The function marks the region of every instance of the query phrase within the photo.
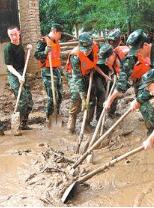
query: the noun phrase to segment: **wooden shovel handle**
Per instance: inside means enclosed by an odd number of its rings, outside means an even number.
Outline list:
[[[79,153],[80,146],[83,139],[85,126],[86,121],[88,112],[87,108],[84,112],[83,119],[83,120],[80,133],[79,138],[78,144],[77,147],[76,153]],[[91,91],[93,78],[93,72],[92,70],[90,74],[89,85],[87,95],[86,102],[88,106],[89,104]]]
[[[104,171],[115,164],[116,163],[117,163],[122,160],[128,157],[129,156],[133,155],[145,149],[144,148],[143,146],[139,146],[139,147],[128,152],[120,156],[115,159],[112,160],[108,162],[104,165],[92,171],[78,180],[78,182],[84,182],[91,178],[95,175],[99,173],[100,172]]]
[[[103,141],[103,139],[107,137],[113,130],[114,129],[115,129],[120,122],[131,112],[131,108],[129,108],[116,122],[116,123],[107,130],[94,144],[90,147],[89,148],[76,162],[72,167],[75,168],[81,163],[83,162],[83,161],[92,151],[93,150]]]
[[[27,55],[25,63],[22,77],[25,78],[26,73],[29,59],[30,57],[30,53],[32,49],[32,47],[30,48],[28,48]],[[20,98],[23,86],[23,83],[21,83],[19,89],[16,103],[14,111],[14,114],[17,110],[17,109]]]
[[[50,70],[51,80],[51,84],[53,99],[54,111],[57,115],[57,107],[56,96],[55,92],[54,77],[52,63],[52,59],[51,61],[52,57],[51,52],[49,54],[49,60]]]

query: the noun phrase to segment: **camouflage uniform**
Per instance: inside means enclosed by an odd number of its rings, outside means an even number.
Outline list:
[[[97,120],[98,120],[103,109],[103,104],[105,100],[105,96],[106,92],[107,83],[105,79],[97,73],[96,79],[96,83],[97,101],[97,107],[96,116]],[[99,51],[99,56],[98,65],[103,71],[106,75],[109,75],[109,71],[110,73],[111,71],[107,65],[105,63],[107,58],[109,58],[113,53],[113,49],[111,45],[104,43],[106,44],[102,45]],[[115,99],[111,106],[111,107],[108,113],[109,115],[109,116],[113,117],[114,113],[115,113],[118,99]],[[112,82],[110,85],[110,90],[112,86]]]
[[[76,56],[72,56],[70,59],[73,71],[72,74],[67,74],[67,78],[70,91],[71,95],[71,103],[69,111],[69,114],[74,116],[76,119],[77,114],[80,112],[81,108],[81,99],[84,97],[86,97],[88,89],[89,83],[89,74],[85,76],[82,75],[80,69],[80,61],[78,57]],[[96,101],[95,92],[95,86],[93,81],[92,85],[90,97],[89,110],[88,114],[87,123],[90,123],[91,119],[92,121],[95,105]]]
[[[146,42],[146,36],[142,29],[141,31],[140,29],[135,31],[128,37],[127,43],[128,45],[132,45],[132,47],[123,62],[119,76],[119,78],[116,84],[116,89],[120,92],[125,93],[130,86],[131,86],[129,80],[130,77],[132,73],[134,67],[138,60],[136,56],[137,50],[143,46],[139,44],[144,44],[142,43]],[[133,80],[133,85],[135,89],[135,93],[137,94],[140,81],[140,78]],[[153,57],[154,53],[153,49],[152,48],[151,54]],[[151,67],[154,63],[153,62],[153,59],[151,59]]]
[[[16,46],[11,43],[8,43],[5,48],[4,50],[4,54],[5,64],[8,65],[12,65],[22,76],[24,65],[24,56],[25,54],[22,45]],[[31,112],[33,105],[32,94],[31,94],[29,85],[27,79],[25,79],[25,83],[23,85],[22,91],[18,106],[18,110],[20,113],[20,121],[21,129],[23,126],[23,128],[27,126],[28,117],[30,112]],[[16,98],[17,98],[20,85],[18,78],[14,75],[8,70],[8,81],[13,92]]]
[[[89,84],[89,77],[90,73],[86,75],[83,76],[81,72],[81,64],[80,60],[78,56],[72,54],[70,57],[70,62],[72,70],[72,73],[70,73],[66,72],[66,76],[70,90],[71,96],[71,102],[69,112],[69,118],[67,127],[70,131],[71,133],[74,132],[75,128],[77,114],[80,112],[81,108],[81,101],[86,98],[87,93]],[[88,114],[85,127],[89,132],[91,127],[90,124],[91,120],[92,122],[95,106],[96,101],[95,90],[95,86],[93,81],[91,90],[89,106],[88,107]],[[80,35],[79,40],[79,50],[88,51],[90,47],[91,50],[93,41],[88,33],[84,33]],[[91,60],[93,60],[93,56],[92,51],[87,57]],[[82,46],[82,44],[90,44],[90,46]]]
[[[153,82],[154,82],[154,69],[150,69],[152,70],[143,75],[143,78],[141,80],[137,96],[136,95],[136,100],[141,104],[140,109],[140,111],[144,119],[145,123],[146,126],[148,130],[147,134],[150,135],[154,129],[154,96],[150,94],[150,93],[146,88],[147,85]]]
[[[48,98],[47,103],[46,110],[45,108],[47,118],[49,118],[50,115],[52,115],[54,109],[53,106],[53,100],[51,84],[51,79],[50,68],[48,67],[43,67],[42,66],[41,71],[42,78],[47,95]],[[62,91],[63,91],[62,87],[62,83],[61,72],[60,68],[56,67],[53,67],[54,81],[55,90],[56,94],[57,108],[58,113],[59,113],[60,105],[62,101]],[[42,39],[38,41],[35,53],[35,55],[34,55],[36,59],[42,61],[40,62],[44,63],[47,57],[47,54],[45,54],[45,49],[47,45],[47,44],[43,37]]]
[[[95,72],[94,75],[94,80],[96,95],[97,100],[96,107],[96,120],[98,120],[100,116],[103,109],[103,104],[105,100],[106,91],[107,83],[104,77],[103,77],[97,72]],[[99,68],[102,69],[103,72],[107,75],[109,75],[109,68],[104,64],[98,64]]]

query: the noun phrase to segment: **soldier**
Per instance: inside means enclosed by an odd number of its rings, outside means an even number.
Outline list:
[[[138,89],[138,93],[136,97],[136,100],[132,103],[131,107],[132,111],[136,111],[134,110],[139,109],[144,119],[145,123],[146,126],[148,130],[147,135],[150,135],[148,139],[144,142],[144,146],[146,150],[147,149],[154,145],[154,69],[151,69],[151,70],[144,74],[141,80],[140,85]]]
[[[100,74],[96,72],[95,71],[94,78],[96,90],[97,103],[96,114],[96,120],[98,120],[103,109],[103,104],[105,100],[106,97],[107,81],[104,77],[100,76]],[[101,47],[99,51],[99,58],[97,64],[106,75],[109,76],[109,74],[113,73],[113,69],[109,68],[106,63],[107,58],[113,54],[113,50],[112,46],[106,43],[104,43]]]
[[[121,33],[120,29],[116,29],[112,31],[108,34],[107,38],[108,42],[114,49],[120,45],[121,39]]]
[[[82,110],[84,110],[88,108],[86,101],[86,96],[89,83],[89,75],[90,71],[94,69],[98,71],[103,77],[104,75],[107,80],[108,78],[96,65],[98,58],[98,47],[93,41],[89,33],[85,32],[79,36],[79,46],[75,47],[69,55],[66,67],[66,75],[71,94],[71,104],[69,112],[69,116],[67,128],[72,134],[75,130],[75,128],[77,115],[80,111],[81,105],[82,102]],[[86,120],[85,130],[90,131],[91,131],[92,126],[90,124],[91,120],[92,121],[96,100],[95,94],[95,90],[94,81],[93,83],[91,91],[91,92],[89,108],[87,122]]]
[[[11,88],[16,98],[17,98],[20,83],[24,83],[21,96],[20,99],[18,109],[19,107],[20,117],[20,127],[18,127],[22,130],[28,130],[32,129],[28,126],[28,117],[30,112],[31,112],[33,105],[32,95],[31,94],[29,85],[27,79],[24,80],[22,77],[25,61],[25,53],[23,47],[20,42],[20,33],[19,29],[15,26],[13,26],[8,28],[7,32],[10,39],[10,42],[5,46],[4,50],[4,54],[5,64],[7,65],[8,79]],[[19,135],[21,135],[20,131]],[[18,135],[18,131],[17,134]]]
[[[124,93],[125,93],[130,86],[129,81],[129,77],[133,81],[133,85],[135,89],[135,93],[137,94],[139,82],[140,83],[141,76],[151,69],[151,67],[153,64],[153,58],[152,58],[154,54],[152,44],[148,44],[146,41],[147,36],[146,35],[142,29],[138,29],[129,35],[127,42],[127,44],[131,47],[129,52],[125,59],[124,60],[120,71],[119,78],[116,84],[116,88],[113,93],[107,101],[106,100],[105,107],[107,109],[109,109],[111,105],[115,98],[119,97]]]
[[[51,61],[53,70],[54,78],[55,89],[57,102],[57,109],[59,114],[60,105],[62,101],[62,83],[60,67],[61,67],[60,52],[60,46],[59,41],[61,38],[62,30],[62,26],[59,24],[56,23],[52,24],[51,29],[48,35],[44,37],[40,40],[38,42],[34,57],[38,60],[41,71],[42,78],[44,85],[48,98],[46,109],[46,113],[47,123],[49,122],[49,118],[52,114],[54,109],[51,85],[51,77],[50,70],[49,57],[51,57]]]
[[[112,74],[111,76],[113,79],[113,74],[114,74],[118,77],[120,72],[120,68],[125,57],[128,53],[129,49],[127,46],[117,46],[114,50],[113,48],[110,44],[106,43],[102,45],[99,51],[99,59],[98,64],[100,68],[104,71],[104,73],[108,75],[109,73]],[[116,109],[117,103],[117,99],[112,103],[112,107],[110,108],[109,115],[112,119],[114,117]],[[101,98],[99,103],[101,103],[99,109],[100,109],[99,112],[101,112],[103,108],[103,103],[105,100],[105,96],[102,100]],[[102,77],[101,79],[102,81],[105,89],[106,91],[106,84],[105,79],[104,81]],[[103,93],[102,91],[102,95],[103,97]]]

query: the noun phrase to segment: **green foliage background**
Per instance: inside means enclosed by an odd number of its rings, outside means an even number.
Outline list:
[[[96,32],[102,31],[106,29],[120,28],[124,32],[129,32],[137,28],[143,28],[149,31],[154,31],[154,0],[40,0],[40,12],[41,30],[43,35],[49,32],[50,26],[52,22],[56,22],[62,24],[64,27],[66,32],[72,33],[74,25],[78,29],[79,27],[83,27],[85,31],[98,31]]]

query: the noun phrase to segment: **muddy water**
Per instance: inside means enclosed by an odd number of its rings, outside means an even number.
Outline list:
[[[45,116],[42,110],[44,106],[44,101],[40,92],[40,88],[37,86],[33,93],[35,112],[31,113],[30,123],[34,130],[27,132],[23,132],[23,136],[17,137],[13,137],[10,131],[7,131],[5,136],[0,136],[0,206],[63,206],[60,201],[58,201],[52,191],[55,187],[49,183],[56,181],[60,174],[56,173],[49,175],[45,173],[42,177],[41,173],[28,183],[26,181],[35,171],[40,173],[40,170],[36,168],[38,163],[40,167],[44,163],[39,163],[42,159],[42,154],[46,149],[46,144],[48,144],[54,149],[64,152],[67,157],[74,160],[79,156],[74,154],[76,147],[77,136],[69,135],[65,127],[61,128],[54,128],[49,130],[44,126]],[[92,206],[154,206],[154,153],[154,149],[147,152],[141,152],[124,160],[112,167],[104,173],[101,173],[87,181],[87,185],[79,187],[74,198],[65,206]],[[110,160],[140,145],[146,136],[146,129],[139,113],[137,113],[128,116],[116,129],[109,137],[110,141],[108,146],[94,151],[94,164],[92,165],[85,163],[81,166],[87,170],[92,170]],[[1,111],[0,114],[5,114],[10,118],[10,112],[13,108],[12,101],[15,98],[8,95],[6,90],[6,96],[3,96],[5,99],[0,103],[6,111]],[[47,193],[48,188],[50,188],[50,199],[48,203],[41,200],[41,196]],[[62,109],[66,121],[67,119],[68,112],[66,113],[69,100],[65,100]],[[115,120],[109,122],[108,126],[115,122]],[[38,113],[38,106],[39,108],[41,112]],[[36,117],[39,118],[37,123]],[[10,100],[7,99],[10,96]]]
[[[55,149],[63,151],[68,157],[73,158],[77,137],[68,134],[65,128],[49,130],[44,127],[33,125],[32,124],[33,130],[28,132],[24,132],[23,136],[19,137],[12,137],[10,131],[6,131],[6,136],[0,138],[0,191],[0,205],[6,206],[11,204],[18,206],[29,205],[34,206],[32,205],[46,206],[36,198],[37,194],[33,190],[29,188],[25,182],[26,178],[30,175],[31,167],[32,163],[37,159],[36,155],[42,151],[42,144],[50,144]],[[147,152],[141,152],[136,155],[130,157],[111,168],[107,171],[96,176],[87,181],[88,186],[81,186],[77,191],[75,196],[68,204],[68,206],[154,206],[154,200],[153,196],[154,192],[153,188],[154,182],[154,151],[151,150]],[[125,123],[121,124],[123,131],[130,131],[132,127],[134,132],[126,136],[117,137],[117,135],[123,135],[121,129],[117,129],[112,135],[113,142],[112,140],[108,147],[94,151],[94,165],[81,165],[88,169],[93,169],[117,156],[126,152],[140,145],[145,135],[145,130],[143,122],[136,122],[138,119],[138,113],[133,122],[128,118]],[[126,126],[126,122],[134,123],[134,125]],[[50,206],[59,206],[59,204],[53,204]],[[26,198],[24,193],[28,193]]]

